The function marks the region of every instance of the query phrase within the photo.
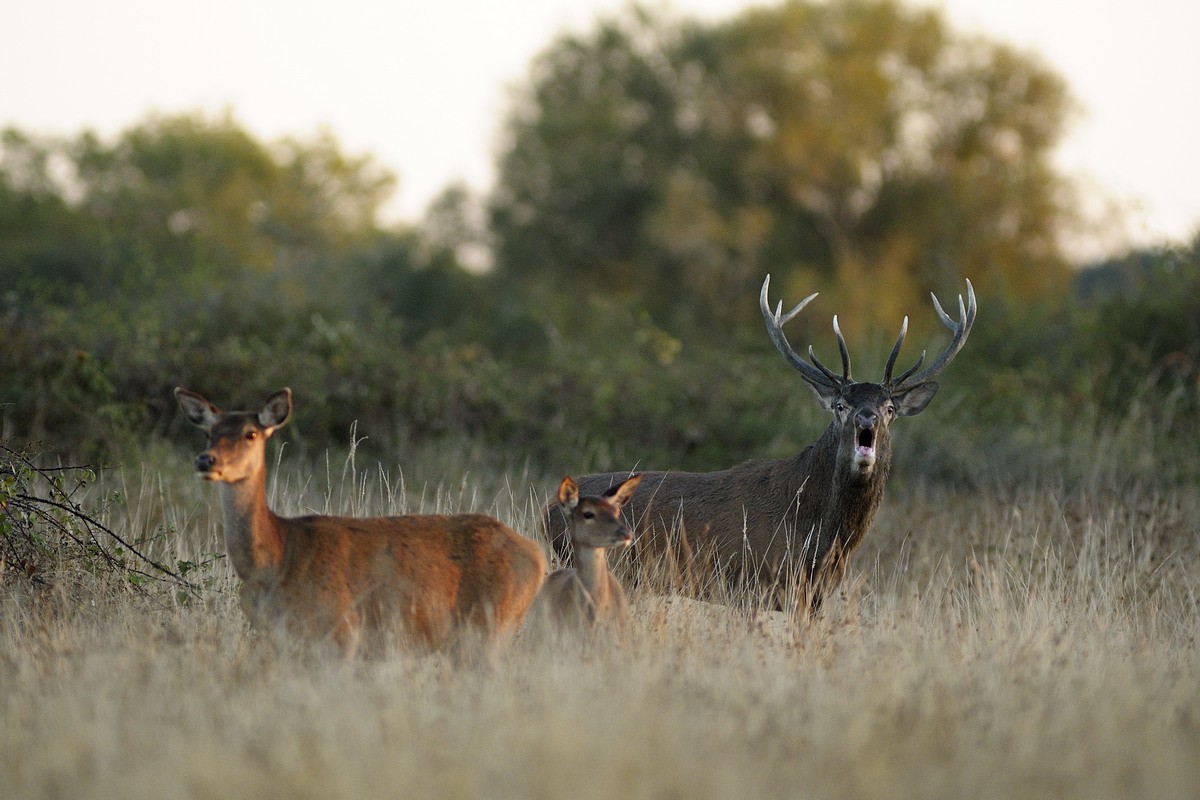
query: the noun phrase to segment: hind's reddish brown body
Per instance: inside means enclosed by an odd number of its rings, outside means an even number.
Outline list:
[[[197,394],[177,388],[176,397],[189,420],[209,433],[208,448],[196,458],[199,475],[221,484],[226,545],[233,568],[242,581],[241,604],[253,626],[310,642],[328,642],[349,656],[364,645],[371,649],[392,645],[436,650],[476,644],[492,649],[506,641],[522,621],[543,580],[546,562],[539,547],[492,517],[480,514],[432,515],[362,518],[326,516],[282,517],[269,510],[266,498],[265,440],[290,416],[291,398],[289,389],[272,396],[260,412],[223,412]]]

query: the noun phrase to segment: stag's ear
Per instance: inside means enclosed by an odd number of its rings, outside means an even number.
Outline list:
[[[194,425],[208,432],[216,421],[221,410],[198,393],[192,392],[181,387],[177,387],[173,392],[180,407],[186,418]]]
[[[922,412],[932,399],[939,387],[938,383],[933,380],[920,384],[899,394],[892,396],[896,406],[897,414],[901,416],[912,416]]]
[[[608,490],[604,496],[609,499],[618,506],[622,506],[626,504],[633,495],[642,478],[641,474],[635,474],[620,484]]]
[[[268,435],[288,421],[292,408],[292,397],[290,388],[284,388],[269,397],[264,406],[257,416],[258,421]]]
[[[832,412],[834,408],[840,390],[836,387],[831,387],[810,383],[809,385],[812,389],[822,407],[826,410]]]
[[[579,499],[579,492],[577,484],[570,476],[566,476],[562,480],[558,488],[557,497],[559,503],[567,512],[571,511],[578,505]]]

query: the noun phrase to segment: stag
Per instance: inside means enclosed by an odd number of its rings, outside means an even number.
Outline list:
[[[906,316],[879,383],[853,381],[849,353],[836,316],[832,320],[843,366],[840,375],[820,363],[810,344],[807,361],[790,346],[782,328],[818,296],[813,293],[784,315],[781,302],[773,311],[768,301],[769,274],[761,287],[760,303],[770,340],[812,390],[833,419],[816,442],[789,459],[755,459],[724,470],[702,473],[672,471],[642,472],[642,482],[623,510],[636,538],[638,558],[664,556],[693,575],[719,574],[736,586],[749,589],[780,609],[793,605],[805,613],[819,610],[823,597],[844,578],[850,556],[863,539],[880,504],[891,467],[891,424],[895,417],[916,415],[925,409],[940,386],[934,379],[948,366],[966,342],[976,315],[976,298],[968,279],[966,303],[959,294],[959,320],[952,320],[932,293],[935,312],[953,336],[943,353],[923,369],[925,353],[906,372],[892,375],[909,325]],[[543,523],[557,553],[564,558],[570,547],[566,518],[556,503],[545,510]],[[585,476],[578,481],[580,492],[598,496],[630,475],[615,472]],[[698,592],[712,582],[692,580],[691,587]]]

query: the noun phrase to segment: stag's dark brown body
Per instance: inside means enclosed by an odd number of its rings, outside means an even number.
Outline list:
[[[816,442],[794,457],[778,460],[752,460],[726,470],[704,473],[674,472],[647,472],[624,513],[638,534],[634,555],[648,562],[665,556],[703,586],[710,575],[721,575],[736,586],[750,586],[759,592],[777,592],[793,587],[808,593],[810,605],[819,606],[822,590],[839,582],[846,567],[846,560],[870,526],[884,494],[891,458],[890,437],[876,435],[876,462],[869,474],[859,475],[845,446],[847,422],[834,419]],[[579,483],[581,493],[599,494],[628,477],[628,473],[608,473],[584,477]],[[547,521],[557,553],[566,554],[568,544],[560,511],[549,509]],[[866,395],[864,402],[875,403],[882,392],[874,384],[856,384],[854,395]]]
[[[759,298],[772,341],[816,393],[821,404],[833,414],[833,420],[814,444],[790,459],[752,460],[726,470],[703,473],[644,471],[641,483],[624,511],[636,533],[635,556],[644,563],[665,557],[683,578],[682,589],[712,587],[711,575],[721,575],[738,588],[749,588],[783,608],[790,595],[803,609],[817,610],[826,592],[842,581],[851,555],[869,529],[882,498],[892,464],[890,424],[895,417],[915,415],[926,407],[939,386],[931,379],[951,361],[966,339],[975,316],[975,297],[968,281],[969,306],[960,301],[960,323],[950,319],[933,298],[938,315],[955,334],[950,346],[929,368],[917,373],[923,359],[894,380],[892,373],[907,325],[907,320],[889,358],[881,384],[852,381],[848,353],[834,317],[843,368],[839,377],[816,360],[809,348],[810,364],[793,352],[781,330],[815,295],[811,296],[786,315],[771,311],[766,301],[767,281]],[[544,524],[558,555],[565,556],[570,546],[565,519],[556,505],[546,509]],[[628,472],[589,475],[578,480],[581,493],[599,494],[628,477]]]

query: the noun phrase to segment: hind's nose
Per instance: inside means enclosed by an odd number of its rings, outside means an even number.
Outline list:
[[[198,455],[195,461],[196,471],[206,473],[211,471],[216,461],[215,457],[209,452],[206,451]]]

